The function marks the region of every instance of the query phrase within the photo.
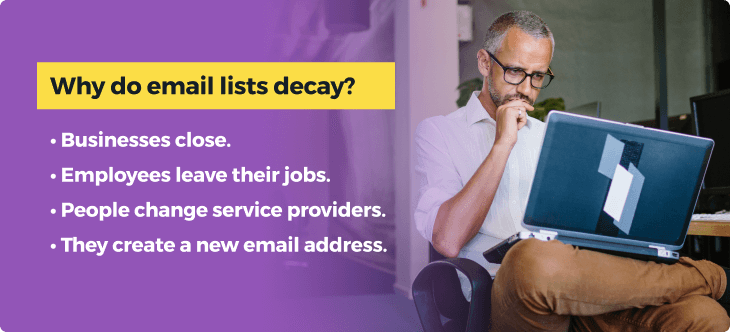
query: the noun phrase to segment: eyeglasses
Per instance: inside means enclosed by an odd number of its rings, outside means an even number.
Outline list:
[[[526,73],[523,69],[510,67],[506,67],[499,62],[494,55],[487,51],[490,57],[503,69],[505,82],[514,85],[519,85],[529,76],[530,78],[531,86],[537,89],[543,89],[548,86],[554,77],[551,69],[549,67],[547,73],[537,72],[530,74]]]

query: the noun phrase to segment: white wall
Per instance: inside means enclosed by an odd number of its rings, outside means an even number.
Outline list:
[[[413,217],[418,191],[417,183],[414,178],[414,156],[413,139],[416,127],[421,120],[431,116],[447,114],[457,109],[456,104],[459,67],[457,32],[456,0],[445,1],[427,0],[425,8],[421,6],[421,0],[397,1],[396,16],[396,137],[395,156],[396,178],[396,281],[395,290],[411,297],[411,285],[417,274],[428,263],[428,242],[420,236],[415,227]]]

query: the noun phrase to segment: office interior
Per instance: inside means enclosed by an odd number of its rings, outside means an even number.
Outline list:
[[[722,0],[585,1],[493,0],[412,1],[360,0],[358,6],[368,11],[345,16],[338,0],[291,1],[275,38],[274,46],[282,61],[396,61],[396,110],[330,111],[319,120],[330,122],[324,137],[329,143],[332,177],[347,178],[349,185],[331,189],[329,196],[339,201],[377,202],[389,216],[380,220],[331,219],[326,223],[305,223],[297,227],[305,237],[381,238],[390,250],[380,255],[345,254],[317,257],[313,255],[288,267],[299,277],[286,287],[297,306],[343,313],[362,306],[384,308],[379,316],[358,320],[366,330],[420,330],[421,326],[412,301],[411,286],[418,273],[432,258],[428,243],[416,230],[412,219],[419,188],[414,175],[413,139],[416,125],[426,118],[456,111],[460,83],[479,77],[476,55],[489,24],[502,13],[513,10],[530,10],[541,16],[554,33],[556,44],[551,67],[556,76],[550,87],[542,91],[537,102],[552,98],[563,98],[566,111],[694,135],[697,127],[689,100],[693,97],[709,95],[724,99],[724,112],[730,111],[730,86],[730,4]],[[705,258],[730,267],[730,238],[690,235],[681,253],[696,258]],[[730,209],[730,192],[724,188],[709,188],[701,194],[696,213],[712,213]],[[711,137],[719,144],[730,144],[730,130],[726,136]]]

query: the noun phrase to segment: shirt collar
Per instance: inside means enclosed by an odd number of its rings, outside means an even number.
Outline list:
[[[480,91],[473,91],[471,96],[466,106],[467,110],[467,119],[468,125],[474,124],[483,120],[496,125],[496,120],[491,118],[491,117],[482,105],[478,97]],[[532,125],[533,118],[528,115],[526,126],[531,129]]]

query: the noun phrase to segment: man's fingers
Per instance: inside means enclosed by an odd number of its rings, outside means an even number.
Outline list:
[[[512,99],[502,104],[505,106],[516,106],[529,105],[528,103],[523,100],[519,99]]]
[[[503,104],[503,106],[516,107],[522,107],[526,109],[528,111],[533,111],[534,109],[535,108],[526,101],[521,99],[513,99]]]
[[[506,105],[504,106],[505,110],[506,113],[511,115],[513,117],[518,118],[527,114],[528,108],[523,105],[515,104],[517,105]]]
[[[526,112],[517,113],[519,114],[517,121],[518,119],[518,130],[520,129],[526,124],[527,120],[527,116]]]

